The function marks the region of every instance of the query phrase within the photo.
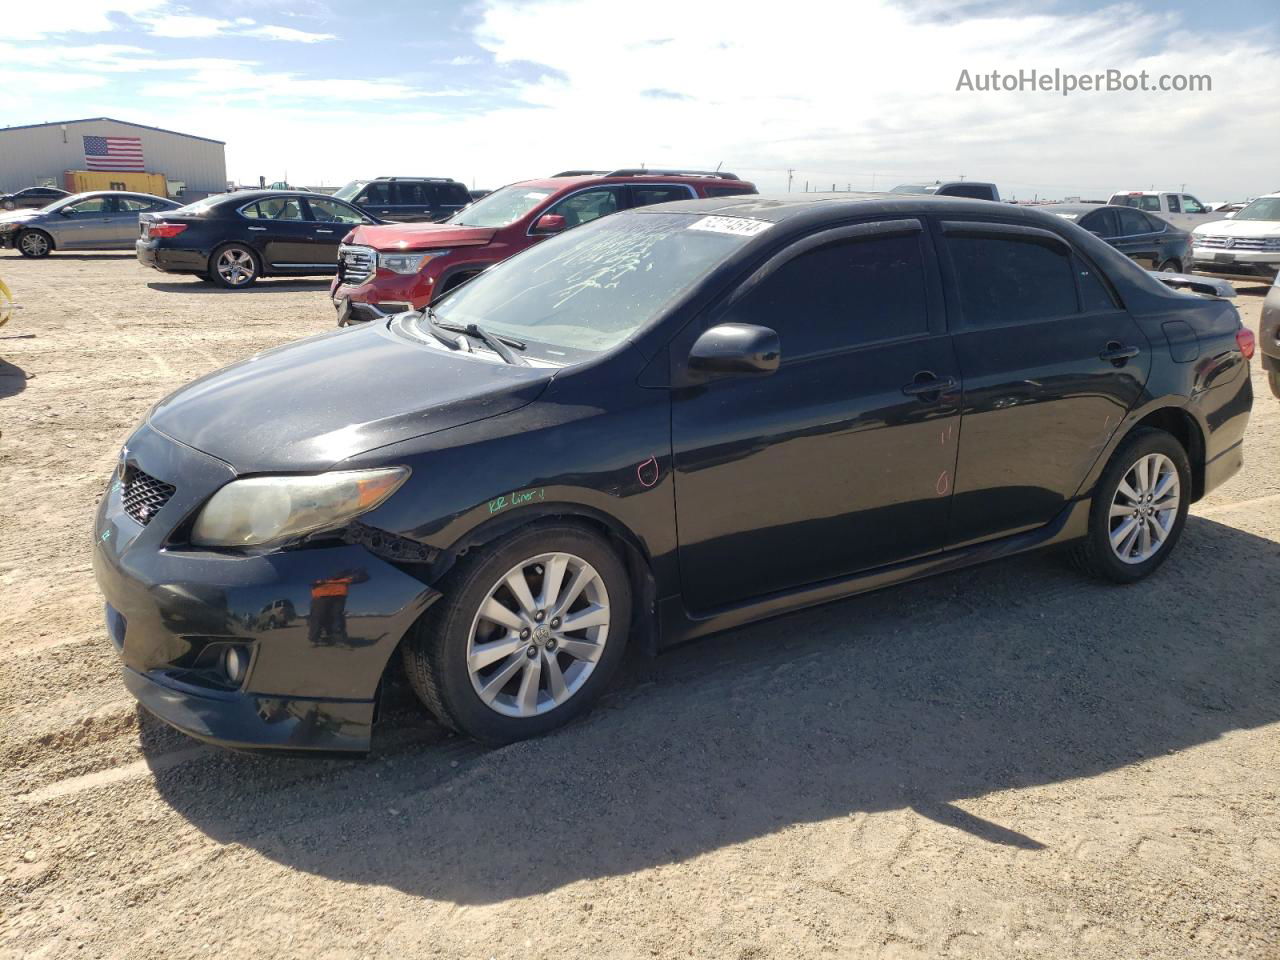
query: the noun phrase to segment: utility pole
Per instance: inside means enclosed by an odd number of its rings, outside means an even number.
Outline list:
[[[788,168],[787,172],[788,174],[788,181],[787,192],[791,193],[793,177],[795,170],[794,168]]]

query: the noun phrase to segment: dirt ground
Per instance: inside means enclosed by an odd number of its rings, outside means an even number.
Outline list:
[[[560,958],[1071,957],[1280,957],[1280,409],[1254,364],[1255,404],[1243,472],[1196,507],[1175,556],[1151,581],[1125,589],[1084,581],[1053,556],[1031,556],[823,607],[691,645],[651,662],[636,658],[594,714],[556,735],[494,751],[443,735],[406,696],[378,731],[368,759],[312,760],[237,755],[201,745],[140,714],[122,687],[89,567],[91,513],[124,437],[154,401],[183,382],[268,346],[327,329],[334,319],[321,282],[268,281],[240,294],[143,270],[129,254],[61,254],[36,262],[3,252],[0,273],[21,303],[0,345],[0,957]],[[1247,289],[1237,301],[1255,330],[1263,291]]]

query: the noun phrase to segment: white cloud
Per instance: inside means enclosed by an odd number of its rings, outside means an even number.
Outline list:
[[[38,39],[42,37],[70,33],[92,33],[105,32],[115,29],[120,17],[134,17],[146,14],[167,5],[168,0],[63,0],[53,3],[43,4],[12,0],[5,5],[0,34],[9,40]]]
[[[235,26],[233,21],[221,20],[213,18],[183,14],[164,14],[141,18],[148,32],[155,36],[170,38],[199,38],[216,36]]]
[[[328,41],[335,39],[333,34],[310,32],[282,26],[265,25],[251,30],[244,31],[244,35],[289,42],[314,43]]]

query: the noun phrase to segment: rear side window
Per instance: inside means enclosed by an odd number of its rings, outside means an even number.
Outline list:
[[[136,199],[132,198],[119,197],[115,199],[118,212],[140,212],[154,209],[158,209],[157,205],[150,201]]]
[[[465,186],[460,183],[447,183],[433,185],[436,203],[446,205],[465,205],[471,202],[471,197]]]
[[[920,234],[880,237],[834,242],[797,256],[769,274],[731,310],[728,320],[770,327],[779,333],[784,358],[789,359],[929,332]]]
[[[687,187],[675,185],[646,185],[630,187],[633,205],[638,207],[692,198],[692,193]]]
[[[241,214],[252,219],[263,219],[293,221],[300,221],[306,219],[296,198],[273,198],[259,201],[248,205],[241,209]]]
[[[1090,268],[1085,264],[1077,261],[1076,265],[1080,283],[1080,293],[1083,312],[1106,311],[1117,309],[1117,305],[1109,289],[1103,280]]]
[[[1079,221],[1079,225],[1085,229],[1093,232],[1102,237],[1114,237],[1118,235],[1118,225],[1116,217],[1116,211],[1103,207],[1088,214]]]
[[[1153,232],[1150,220],[1141,213],[1130,208],[1121,208],[1116,211],[1119,221],[1119,236],[1132,236]]]
[[[390,185],[393,201],[396,205],[415,206],[428,206],[432,201],[426,185],[419,182],[407,181],[400,181]]]
[[[1181,213],[1182,211],[1179,196],[1171,194],[1167,196],[1168,212],[1173,213]]]
[[[1052,241],[1012,235],[1000,236],[951,234],[946,239],[955,273],[956,284],[965,325],[970,328],[999,327],[1070,315],[1077,313],[1077,297],[1071,258],[1065,247]]]
[[[1160,200],[1159,196],[1144,196],[1140,197],[1137,205],[1139,209],[1158,213],[1161,209]]]

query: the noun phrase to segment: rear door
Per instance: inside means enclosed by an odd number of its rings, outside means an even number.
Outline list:
[[[944,540],[957,440],[959,385],[957,365],[943,325],[941,293],[931,242],[918,219],[898,219],[825,231],[790,245],[758,270],[705,319],[671,345],[673,359],[686,357],[693,338],[706,327],[729,322],[758,324],[778,331],[782,361],[776,373],[764,378],[720,380],[672,393],[672,430],[682,591],[691,610],[703,611],[937,551]]]
[[[957,546],[1031,529],[1051,522],[1075,494],[1088,471],[1144,388],[1150,366],[1150,348],[1139,327],[1119,305],[1105,279],[1057,234],[1037,228],[988,222],[942,222],[939,226],[945,252],[942,261],[947,280],[948,314],[965,389],[948,546]]]
[[[1116,207],[1116,212],[1120,231],[1111,244],[1147,269],[1155,269],[1159,256],[1159,241],[1151,221],[1140,211],[1127,207]]]
[[[117,196],[113,198],[113,211],[110,215],[109,236],[104,238],[104,244],[114,248],[131,248],[137,238],[139,231],[139,214],[153,209],[153,201],[137,198]]]

